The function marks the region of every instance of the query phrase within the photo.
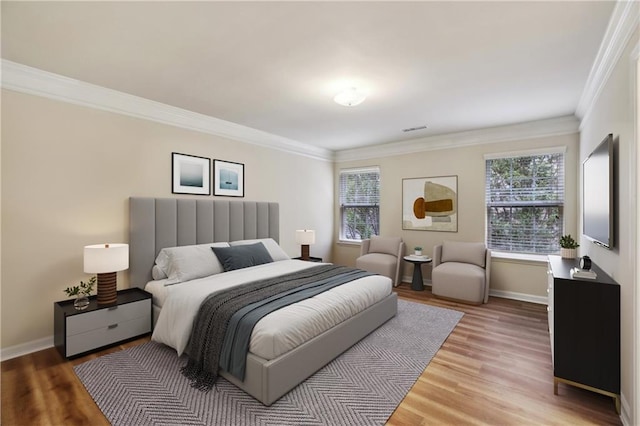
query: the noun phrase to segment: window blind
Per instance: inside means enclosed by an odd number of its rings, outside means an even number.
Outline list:
[[[372,235],[378,235],[379,231],[380,176],[378,167],[356,169],[348,169],[340,171],[339,190],[339,197],[341,220],[340,239],[358,241],[368,238]]]
[[[375,205],[379,204],[380,197],[379,192],[379,169],[377,168],[354,169],[344,170],[340,172],[340,204],[344,206]]]
[[[559,239],[562,233],[564,197],[564,153],[549,153],[546,154],[487,159],[486,166],[487,244],[489,248],[505,251],[546,254],[557,252],[559,248]]]

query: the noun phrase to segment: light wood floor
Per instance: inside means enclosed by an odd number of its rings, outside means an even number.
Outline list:
[[[554,397],[549,339],[547,329],[546,306],[492,297],[487,305],[472,306],[434,299],[429,291],[413,292],[406,283],[396,288],[400,298],[463,311],[465,315],[389,420],[388,425],[474,424],[506,425],[541,424],[573,425],[580,424],[621,425],[611,398],[560,384],[559,395]],[[73,372],[73,366],[96,357],[149,341],[147,337],[70,361],[64,360],[53,348],[2,362],[2,425],[108,425],[106,420]]]

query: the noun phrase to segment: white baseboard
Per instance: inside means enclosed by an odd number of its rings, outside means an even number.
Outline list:
[[[527,294],[508,291],[496,290],[490,289],[489,295],[495,297],[523,301],[532,303],[539,304],[547,305],[548,301],[546,296],[540,296]],[[402,276],[402,282],[411,283],[412,279],[412,276]],[[431,287],[431,281],[426,279],[422,281],[426,287]]]
[[[24,355],[42,350],[47,349],[54,346],[54,340],[53,335],[51,336],[36,340],[13,346],[0,350],[0,361],[4,361]]]
[[[631,409],[631,408],[627,399],[626,399],[624,394],[621,394],[621,412],[620,417],[621,421],[624,426],[632,426],[632,422],[630,417]]]
[[[548,301],[546,296],[541,296],[533,295],[522,293],[508,291],[496,290],[490,290],[489,295],[495,297],[503,298],[522,301],[538,304],[548,305]]]

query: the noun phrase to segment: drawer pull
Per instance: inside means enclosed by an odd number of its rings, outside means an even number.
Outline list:
[[[109,325],[108,328],[109,329],[113,329],[117,327],[118,326],[117,322],[116,324]]]
[[[551,307],[547,306],[547,312],[551,312],[552,311]]]

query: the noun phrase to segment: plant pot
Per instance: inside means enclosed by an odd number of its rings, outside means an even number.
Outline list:
[[[561,248],[561,257],[563,258],[572,259],[576,258],[576,250],[575,248],[569,249],[571,248]]]
[[[89,297],[86,295],[78,295],[74,301],[74,308],[77,310],[83,310],[87,308],[89,304]]]
[[[414,253],[415,256],[420,256],[422,255],[422,251],[420,250],[415,250]]]

